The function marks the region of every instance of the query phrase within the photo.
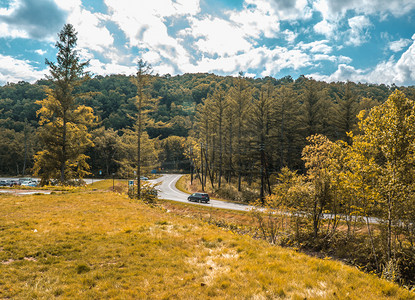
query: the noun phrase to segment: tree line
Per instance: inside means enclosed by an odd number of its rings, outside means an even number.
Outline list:
[[[237,82],[246,86],[245,93],[249,91],[256,98],[259,90],[267,87],[292,94],[282,98],[292,101],[287,103],[279,102],[282,119],[281,128],[287,133],[279,136],[285,145],[278,155],[280,166],[286,164],[293,168],[305,169],[301,160],[301,151],[306,142],[306,127],[313,131],[325,133],[333,140],[344,138],[347,128],[356,122],[355,116],[350,113],[352,123],[343,125],[334,120],[351,108],[343,101],[346,85],[355,98],[352,102],[352,111],[358,111],[361,107],[366,109],[384,102],[395,87],[391,86],[348,83],[331,83],[319,82],[303,77],[294,80],[290,77],[276,79],[269,77],[260,79],[225,77],[202,73],[172,76],[152,74],[148,76],[152,79],[146,89],[150,97],[159,100],[154,110],[148,113],[153,122],[148,124],[145,130],[150,139],[156,139],[159,165],[162,169],[190,170],[189,159],[183,155],[184,149],[182,140],[195,135],[200,107],[214,92],[220,85],[225,94],[235,93]],[[115,138],[123,135],[123,131],[135,125],[131,117],[138,112],[133,100],[138,89],[131,81],[132,76],[118,75],[109,76],[95,76],[85,81],[75,88],[77,95],[76,103],[92,108],[97,119],[90,131],[99,146],[86,150],[93,175],[98,177],[100,173],[107,176],[118,171],[120,167],[117,161],[121,151],[113,149],[114,153],[110,151]],[[38,102],[46,98],[45,89],[52,87],[51,79],[42,79],[33,84],[25,82],[10,83],[0,87],[0,133],[1,137],[0,148],[0,173],[6,175],[26,175],[33,166],[33,155],[41,150],[37,133],[39,126],[39,119],[36,113],[41,107]],[[306,108],[304,100],[306,93],[310,93],[308,115],[303,115],[295,106]],[[403,88],[407,97],[413,97],[413,87]],[[318,105],[313,104],[313,93],[317,93]],[[277,156],[273,154],[273,168],[278,166],[275,160]],[[239,128],[245,128],[247,120],[248,116]],[[315,92],[307,90],[309,86],[314,86]],[[295,119],[286,117],[296,113]],[[305,118],[310,119],[311,123],[305,124]],[[270,136],[271,140],[276,141],[276,136]],[[285,106],[289,111],[285,112],[281,111]],[[103,145],[103,141],[108,141],[108,145]],[[293,135],[287,130],[294,130]],[[103,133],[109,137],[102,138]],[[313,119],[319,121],[314,124]],[[318,114],[323,115],[321,119]]]

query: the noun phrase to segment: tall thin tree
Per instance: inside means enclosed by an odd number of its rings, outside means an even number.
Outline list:
[[[36,102],[42,106],[36,113],[40,118],[39,122],[41,126],[39,133],[44,149],[35,155],[34,173],[41,176],[43,184],[47,182],[52,178],[58,179],[61,184],[66,184],[70,180],[76,178],[83,178],[88,172],[89,166],[86,161],[88,157],[84,153],[88,147],[93,145],[88,128],[95,120],[92,108],[77,104],[77,99],[80,95],[75,93],[75,88],[88,78],[88,74],[83,71],[89,62],[80,62],[80,58],[76,50],[77,38],[75,28],[70,24],[66,24],[58,35],[59,39],[55,45],[58,50],[56,63],[46,60],[50,73],[48,77],[53,83],[53,87],[46,90],[47,98]]]
[[[135,128],[137,135],[137,149],[136,147],[137,154],[136,158],[137,160],[136,165],[137,187],[137,198],[140,198],[141,194],[141,180],[140,180],[142,168],[141,164],[142,164],[141,154],[142,148],[142,135],[146,125],[148,122],[148,113],[153,111],[158,99],[153,99],[149,96],[148,91],[148,87],[150,83],[151,67],[148,63],[140,59],[137,64],[138,69],[136,74],[137,75],[131,78],[131,82],[136,86],[137,90],[136,96],[134,98],[135,104],[137,108],[136,121]]]

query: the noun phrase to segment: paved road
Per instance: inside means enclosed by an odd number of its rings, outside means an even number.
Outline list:
[[[157,187],[159,194],[159,198],[181,202],[191,203],[197,205],[209,206],[217,208],[229,209],[233,210],[246,211],[251,210],[252,206],[222,201],[211,199],[210,203],[206,204],[191,202],[188,201],[187,198],[189,194],[182,192],[176,188],[176,184],[179,179],[182,175],[176,174],[164,174],[159,178],[154,180],[150,180],[150,182],[155,183],[160,183]]]
[[[210,206],[217,208],[229,209],[232,210],[247,211],[253,208],[253,206],[234,203],[216,200],[211,199],[210,203],[206,204],[191,202],[188,201],[187,198],[189,194],[182,192],[176,188],[176,184],[179,179],[182,175],[178,174],[163,174],[162,177],[155,180],[150,180],[150,182],[157,183],[161,182],[157,187],[159,194],[159,199],[164,199],[182,202],[185,202],[197,205]],[[374,217],[369,217],[369,223],[374,224],[379,224],[379,219]],[[327,219],[331,219],[335,217],[330,214],[323,214],[322,218]],[[363,222],[366,222],[366,218],[360,217]],[[338,215],[337,218],[342,217],[344,220],[344,216]]]

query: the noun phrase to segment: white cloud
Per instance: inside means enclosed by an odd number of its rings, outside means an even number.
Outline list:
[[[411,0],[347,0],[349,1],[341,0],[317,0],[313,5],[315,10],[320,12],[325,20],[337,20],[345,16],[348,11],[353,11],[359,14],[365,14],[367,15],[378,14],[382,16],[386,14],[391,14],[398,17],[408,13],[415,8],[415,1]]]
[[[244,9],[240,11],[231,11],[227,12],[230,20],[238,24],[238,25],[243,31],[246,35],[254,38],[258,38],[262,35],[267,38],[272,38],[276,37],[280,29],[279,24],[279,19],[272,8],[266,1],[263,5],[255,6],[256,1],[248,0],[244,4]]]
[[[411,42],[411,40],[410,39],[406,39],[400,38],[402,39],[398,39],[400,40],[390,42],[388,46],[389,49],[394,52],[399,52],[409,45]]]
[[[133,2],[125,0],[105,0],[105,3],[109,9],[109,19],[117,24],[124,33],[128,41],[127,47],[131,49],[133,47],[137,47],[141,50],[148,51],[155,51],[164,59],[163,63],[176,67],[189,63],[190,56],[186,50],[179,42],[179,40],[172,38],[168,33],[167,27],[164,23],[166,17],[176,17],[195,14],[200,10],[198,1],[179,0],[177,1],[168,0],[158,1],[135,1]]]
[[[312,4],[314,12],[320,12],[323,20],[313,26],[314,31],[327,37],[338,40],[342,37],[347,39],[346,44],[351,45],[358,46],[367,41],[369,37],[368,29],[372,26],[368,16],[372,16],[376,15],[381,21],[386,19],[390,15],[398,17],[408,14],[415,9],[415,0],[325,0],[317,0]],[[355,15],[360,14],[349,19],[347,23],[351,29],[345,32],[339,32],[339,28],[343,23],[344,18],[350,15]]]
[[[328,43],[328,40],[321,40],[319,41],[315,41],[310,43],[306,43],[300,42],[297,46],[297,48],[310,51],[310,52],[315,53],[320,53],[327,54],[333,51],[332,47],[327,45],[326,43]]]
[[[357,82],[362,82],[360,79],[364,78],[364,71],[362,70],[358,70],[351,66],[349,66],[345,64],[339,64],[338,68],[334,73],[330,75],[312,74],[308,74],[307,77],[311,77],[314,79],[329,82],[345,81],[349,80]]]
[[[263,7],[267,10],[269,6],[273,9],[280,20],[291,20],[308,19],[312,17],[312,7],[310,7],[307,0],[244,0],[248,3],[257,5],[259,7]]]
[[[348,32],[347,31],[348,36],[348,40],[346,42],[347,45],[351,45],[358,46],[362,44],[367,41],[370,37],[368,29],[372,26],[372,24],[367,16],[356,16],[349,19],[348,22],[350,28]]]
[[[410,84],[410,83],[414,84],[415,80],[415,42],[414,40],[412,44],[407,51],[403,53],[401,57],[398,61],[395,68],[396,72],[396,74],[395,79],[397,83],[406,84]]]
[[[111,63],[105,64],[96,59],[92,59],[90,60],[90,64],[87,69],[87,70],[93,74],[105,75],[118,74],[130,75],[134,74],[137,70],[135,66],[127,66],[114,63]]]
[[[47,70],[40,71],[35,69],[31,66],[29,61],[16,59],[10,56],[5,56],[0,54],[0,84],[4,84],[8,82],[12,82],[25,81],[33,83],[35,81],[42,78],[47,72]]]
[[[112,46],[114,42],[114,38],[105,26],[105,21],[107,21],[108,17],[99,13],[93,13],[83,8],[81,0],[54,0],[59,7],[63,10],[66,11],[68,16],[66,20],[67,23],[71,23],[74,27],[78,34],[78,47],[85,50],[84,53],[94,51],[107,55],[115,50]]]
[[[75,9],[80,7],[82,5],[82,1],[80,0],[54,0],[55,3],[62,9],[67,11],[71,11]]]
[[[23,29],[18,27],[19,26],[12,26],[10,25],[6,22],[0,19],[0,37],[21,38],[29,38],[29,34],[24,30]],[[10,2],[10,7],[8,8],[0,8],[0,17],[4,18],[5,17],[11,17],[11,16],[18,8],[20,4],[19,1],[15,0]]]
[[[315,24],[313,28],[316,33],[321,34],[329,38],[333,37],[337,28],[337,24],[328,21],[324,19],[325,20],[320,21],[319,23]]]
[[[296,49],[290,50],[283,47],[278,47],[271,49],[264,47],[259,47],[257,48],[253,48],[246,52],[232,56],[222,57],[216,58],[216,59],[204,57],[195,65],[190,65],[184,66],[184,71],[189,73],[196,72],[216,72],[221,74],[226,73],[235,74],[240,71],[246,71],[253,70],[257,71],[257,75],[266,76],[276,76],[282,69],[292,69],[297,70],[303,67],[312,66],[312,61],[310,56],[300,50]]]
[[[348,57],[344,56],[339,56],[323,54],[314,54],[313,57],[315,61],[321,61],[325,60],[330,61],[335,63],[344,64],[351,63],[352,61],[352,59]]]
[[[390,84],[394,83],[398,85],[409,85],[415,83],[415,40],[407,51],[402,54],[402,55],[397,62],[393,56],[388,60],[381,62],[372,69],[370,70],[357,69],[352,66],[344,64],[340,64],[335,72],[330,75],[312,74],[308,75],[318,80],[322,80],[330,82],[333,81],[345,81],[350,80],[356,82],[364,82],[382,84]]]
[[[111,34],[107,28],[102,24],[105,19],[101,14],[97,13],[94,14],[80,7],[76,7],[76,8],[72,10],[67,22],[72,23],[78,33],[78,46],[84,48],[88,48],[89,50],[96,51],[101,53],[105,53],[109,47],[113,45],[114,40]]]
[[[4,8],[0,10],[0,31],[1,37],[22,38],[30,38],[38,40],[49,40],[52,38],[54,31],[64,24],[66,15],[52,0],[46,0],[42,1],[34,0],[14,0],[8,8]]]
[[[298,36],[298,33],[291,31],[287,29],[282,32],[284,34],[285,38],[285,40],[289,43],[293,43]]]
[[[38,50],[34,50],[34,52],[41,56],[45,55],[47,52],[47,51],[40,49],[36,49]]]
[[[29,38],[29,37],[28,33],[24,30],[17,28],[12,27],[5,23],[1,23],[0,26],[0,37],[4,37],[9,38],[7,37],[14,38]]]
[[[251,44],[245,39],[243,30],[234,24],[225,20],[217,18],[205,18],[201,20],[192,17],[191,22],[191,28],[185,32],[196,39],[195,45],[200,52],[210,55],[214,55],[216,54],[220,56],[230,55],[234,55],[240,52],[246,52],[251,48]]]

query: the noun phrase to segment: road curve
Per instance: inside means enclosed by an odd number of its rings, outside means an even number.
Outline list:
[[[176,184],[182,175],[178,174],[163,174],[160,178],[149,181],[155,184],[159,183],[157,189],[159,192],[159,199],[163,199],[194,204],[196,205],[200,205],[232,210],[245,211],[252,209],[252,206],[211,199],[210,203],[206,204],[191,202],[187,201],[188,194],[181,191],[176,188]]]

